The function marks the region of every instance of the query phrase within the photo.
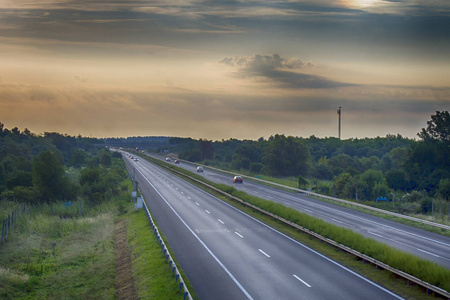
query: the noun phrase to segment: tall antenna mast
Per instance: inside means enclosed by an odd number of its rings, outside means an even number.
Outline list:
[[[340,140],[341,138],[341,108],[340,106],[337,112],[339,116],[338,129],[338,135]]]

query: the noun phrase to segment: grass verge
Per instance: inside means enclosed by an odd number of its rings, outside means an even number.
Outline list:
[[[135,279],[135,285],[140,299],[183,299],[183,292],[179,290],[178,284],[175,280],[168,263],[165,258],[154,234],[146,214],[143,210],[128,212],[125,217],[128,223],[128,238],[132,255],[133,275]],[[188,287],[190,292],[193,293],[193,289],[188,282],[186,276],[182,274],[184,280]],[[167,248],[168,246],[167,241],[165,241]]]

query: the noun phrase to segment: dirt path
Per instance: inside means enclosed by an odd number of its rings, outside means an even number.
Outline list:
[[[115,254],[116,276],[115,282],[116,286],[116,294],[118,300],[127,299],[138,299],[138,296],[134,286],[134,283],[132,273],[131,255],[128,243],[127,236],[127,224],[125,219],[121,219],[121,220],[115,223],[115,228],[114,233],[115,237],[114,248]]]

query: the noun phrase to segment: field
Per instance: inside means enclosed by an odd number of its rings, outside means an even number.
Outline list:
[[[83,217],[81,217],[78,203],[73,203],[71,207],[65,206],[63,202],[53,204],[53,217],[49,204],[31,208],[31,213],[22,216],[8,237],[8,241],[0,248],[0,299],[149,299],[182,299],[182,293],[178,291],[177,285],[152,231],[146,215],[142,210],[135,213],[127,193],[105,203],[94,206],[82,205]],[[11,208],[16,204],[2,201],[1,206]]]

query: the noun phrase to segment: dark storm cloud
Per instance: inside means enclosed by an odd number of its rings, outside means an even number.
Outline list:
[[[315,75],[296,72],[293,70],[300,70],[314,67],[312,63],[302,61],[297,58],[286,59],[277,54],[269,55],[264,55],[256,54],[252,56],[242,56],[226,57],[220,60],[218,63],[227,65],[238,69],[234,74],[240,77],[247,77],[262,78],[272,82],[282,87],[298,89],[325,89],[351,86],[351,84],[331,80]]]

